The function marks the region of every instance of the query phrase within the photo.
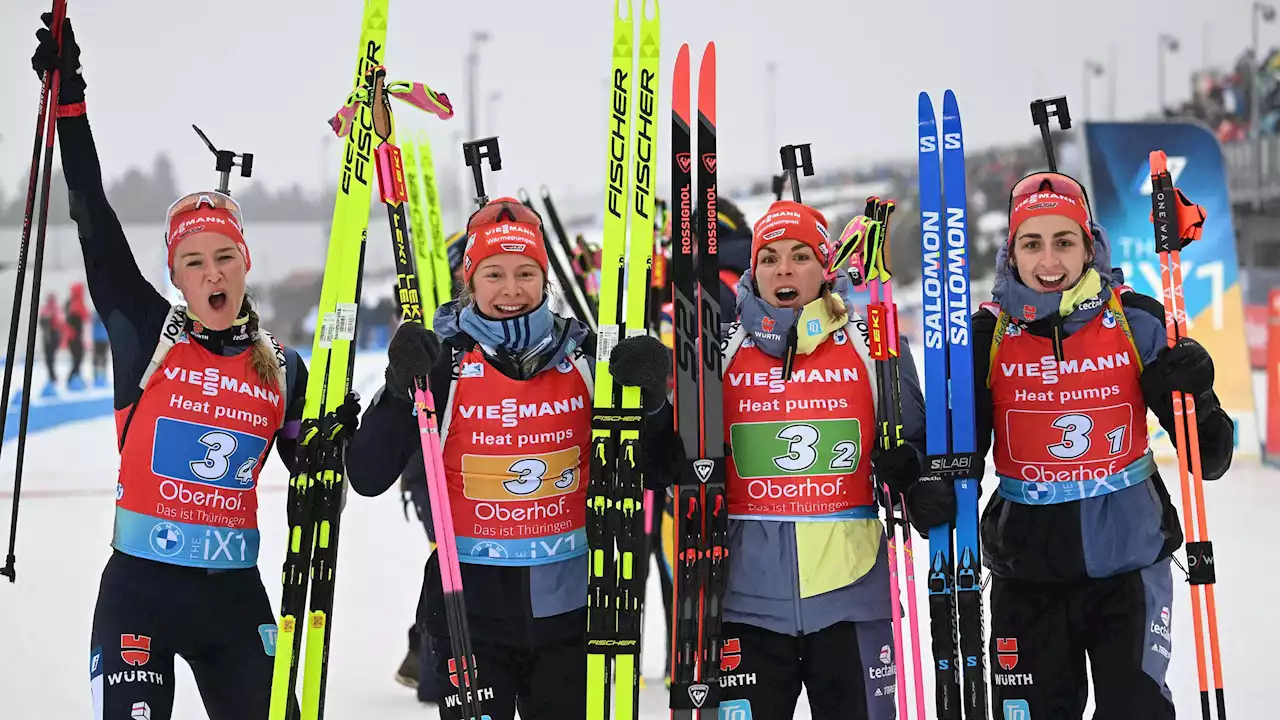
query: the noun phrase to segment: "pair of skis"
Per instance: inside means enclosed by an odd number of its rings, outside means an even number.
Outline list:
[[[697,151],[691,148],[690,68],[689,45],[681,45],[674,72],[672,123],[672,261],[675,388],[675,429],[692,460],[691,467],[681,468],[674,490],[675,547],[673,577],[670,708],[673,720],[714,717],[718,714],[721,641],[722,603],[727,576],[727,500],[725,492],[720,290],[716,212],[717,188],[716,119],[716,55],[714,42],[708,44],[701,58],[697,89]],[[697,168],[697,192],[695,196],[691,173]]]
[[[652,262],[656,177],[658,81],[660,50],[660,15],[657,0],[640,0],[636,11],[629,0],[618,0],[614,15],[605,201],[590,467],[586,519],[589,553],[587,653],[587,720],[636,720],[639,716],[639,664],[647,546],[639,438],[644,418],[639,387],[617,386],[609,370],[609,358],[622,337],[647,335],[648,289]]]
[[[918,101],[918,150],[922,255],[922,317],[924,333],[926,426],[926,464],[922,482],[951,482],[955,487],[957,510],[954,528],[949,524],[929,529],[928,589],[937,717],[942,720],[973,720],[988,717],[979,536],[978,483],[983,463],[976,453],[966,193],[963,135],[957,101],[952,90],[944,93],[941,134],[929,94],[921,92]]]
[[[286,501],[289,533],[282,578],[284,587],[278,625],[269,720],[295,719],[295,696],[304,631],[307,637],[301,715],[305,720],[323,718],[323,705],[341,503],[345,446],[332,442],[333,429],[327,415],[341,406],[350,390],[354,358],[353,354],[374,168],[367,151],[376,144],[366,110],[361,107],[345,145],[332,222],[299,441],[297,471],[290,479]],[[365,0],[353,87],[361,88],[370,69],[382,63],[389,0]],[[310,606],[302,623],[307,604],[310,581]]]
[[[320,301],[298,451],[297,471],[290,479],[286,502],[289,532],[282,579],[284,588],[278,625],[269,714],[270,720],[323,719],[342,498],[344,491],[346,442],[341,440],[332,413],[345,401],[351,388],[358,309],[374,172],[379,172],[384,202],[394,194],[396,200],[388,203],[397,267],[414,259],[406,215],[403,166],[397,149],[391,162],[391,117],[379,118],[374,109],[384,90],[443,117],[453,114],[446,98],[417,83],[395,83],[388,89],[381,71],[389,0],[365,0],[352,97],[330,124],[346,140]],[[398,276],[400,301],[418,303],[416,277],[412,272]],[[302,672],[301,704],[294,696]],[[299,624],[309,597],[305,629]],[[369,158],[369,148],[379,146],[377,159]],[[306,657],[302,660],[303,632],[306,636]]]

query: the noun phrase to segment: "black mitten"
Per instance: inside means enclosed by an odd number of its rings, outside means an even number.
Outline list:
[[[339,442],[349,441],[358,428],[361,409],[359,402],[359,395],[353,391],[348,393],[343,403],[337,408],[328,414],[328,436],[333,440]]]
[[[1140,379],[1145,402],[1161,420],[1172,417],[1172,392],[1179,391],[1191,395],[1196,403],[1198,415],[1202,420],[1218,408],[1218,402],[1212,390],[1214,379],[1214,365],[1211,357],[1204,347],[1190,337],[1182,337],[1172,347],[1161,350],[1154,362],[1145,367]]]
[[[906,499],[910,522],[922,535],[927,535],[929,529],[940,525],[954,523],[957,511],[957,504],[953,481],[948,479],[923,478],[908,488]]]
[[[658,339],[648,335],[624,338],[614,347],[609,360],[610,373],[619,384],[641,388],[645,409],[651,411],[661,407],[665,401],[669,375],[671,371],[671,351]]]
[[[388,352],[388,366],[385,373],[387,389],[411,400],[414,392],[414,377],[428,376],[441,351],[441,345],[437,336],[417,322],[404,322],[396,331],[389,345]]]
[[[887,484],[893,500],[896,504],[900,496],[905,496],[911,486],[919,480],[921,473],[919,455],[911,445],[905,443],[889,450],[874,449],[871,456],[872,467],[875,478],[877,495],[883,507],[888,507],[887,501],[879,496],[883,493],[881,484]]]
[[[39,43],[32,57],[32,67],[43,81],[44,73],[56,69],[60,71],[60,85],[58,101],[59,105],[72,105],[84,101],[86,84],[83,78],[80,60],[80,49],[76,41],[70,18],[64,19],[61,35],[61,53],[51,31],[53,19],[52,13],[44,13],[41,17],[44,27],[36,31],[36,36]]]

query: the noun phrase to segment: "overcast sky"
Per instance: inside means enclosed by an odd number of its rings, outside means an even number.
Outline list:
[[[1167,95],[1171,102],[1189,97],[1189,74],[1204,62],[1227,66],[1250,41],[1251,0],[1074,0],[1052,3],[1000,0],[892,0],[668,0],[663,6],[661,159],[668,155],[670,74],[679,43],[690,42],[696,60],[707,40],[717,41],[719,62],[719,146],[721,183],[777,171],[777,144],[811,142],[818,169],[869,160],[913,157],[917,92],[958,93],[969,148],[1034,139],[1027,103],[1036,97],[1067,94],[1075,116],[1083,116],[1082,78],[1085,59],[1097,59],[1117,74],[1117,115],[1133,117],[1156,107],[1157,32],[1177,33],[1183,49],[1167,59]],[[168,0],[70,0],[69,9],[83,52],[89,111],[107,177],[116,177],[132,164],[149,165],[158,151],[168,152],[186,189],[213,183],[212,158],[189,127],[197,122],[219,146],[256,153],[254,178],[275,188],[298,183],[313,189],[333,182],[339,148],[325,123],[349,93],[362,9],[362,0],[221,0],[197,3]],[[473,30],[486,30],[492,38],[480,48],[480,134],[499,134],[505,167],[489,194],[547,183],[566,195],[598,192],[603,183],[612,0],[474,0],[462,1],[392,0],[386,62],[393,79],[419,79],[452,97],[459,115],[445,123],[398,106],[400,125],[426,125],[432,131],[438,164],[457,162],[467,121],[465,58]],[[39,14],[50,9],[49,0],[2,0],[0,13],[0,182],[9,196],[27,181],[39,86],[29,63]],[[1094,80],[1091,107],[1094,117],[1107,112],[1107,79]],[[1262,45],[1280,44],[1280,25],[1262,25]],[[769,96],[765,67],[776,62],[776,106]],[[777,138],[770,137],[770,116],[776,110]]]

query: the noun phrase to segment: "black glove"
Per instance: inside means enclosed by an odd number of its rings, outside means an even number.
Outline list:
[[[949,479],[942,480],[922,478],[907,490],[906,499],[910,522],[922,535],[927,535],[929,529],[945,524],[954,524],[957,511],[957,504],[953,481]]]
[[[905,443],[889,450],[874,449],[871,456],[872,467],[875,478],[875,488],[877,498],[883,507],[889,507],[887,499],[882,497],[883,493],[882,484],[888,484],[892,500],[897,507],[899,496],[905,496],[911,486],[919,480],[921,473],[921,467],[918,453],[911,445]]]
[[[352,391],[348,393],[343,403],[336,409],[327,414],[328,437],[337,442],[348,442],[358,429],[361,410],[359,402],[360,398],[356,392]]]
[[[1213,390],[1214,368],[1212,358],[1202,345],[1187,336],[1179,339],[1173,347],[1161,350],[1155,361],[1145,368],[1140,379],[1145,402],[1160,419],[1173,417],[1172,392],[1181,391],[1192,396],[1196,403],[1197,416],[1202,420],[1208,417],[1219,405]]]
[[[51,30],[53,19],[52,13],[44,13],[41,17],[44,27],[35,32],[39,43],[32,57],[32,67],[43,81],[45,73],[54,69],[60,70],[60,85],[58,101],[59,105],[71,105],[84,101],[86,84],[83,78],[80,60],[80,48],[76,42],[70,19],[64,17],[61,35],[62,52],[58,53],[58,44],[54,39]]]
[[[388,353],[389,363],[385,373],[387,388],[395,392],[402,393],[412,400],[414,392],[414,377],[429,375],[441,351],[440,341],[434,333],[417,322],[405,322],[400,325],[389,344]]]
[[[666,393],[671,367],[671,351],[658,339],[648,335],[623,338],[613,349],[609,362],[610,373],[619,385],[641,387],[643,402],[646,410],[651,411],[661,407],[666,400]]]

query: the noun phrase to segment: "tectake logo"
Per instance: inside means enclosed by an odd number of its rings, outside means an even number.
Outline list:
[[[1130,186],[1144,196],[1150,196],[1153,191],[1149,165],[1145,161],[1138,169],[1136,176]],[[1181,175],[1187,167],[1188,161],[1185,156],[1167,156],[1167,167],[1172,183],[1176,186]]]
[[[1031,720],[1031,715],[1029,705],[1026,700],[1005,700],[1003,703],[1003,714],[1004,720]]]
[[[889,665],[892,660],[892,652],[890,646],[886,644],[880,649],[879,658],[880,662],[884,665]]]

